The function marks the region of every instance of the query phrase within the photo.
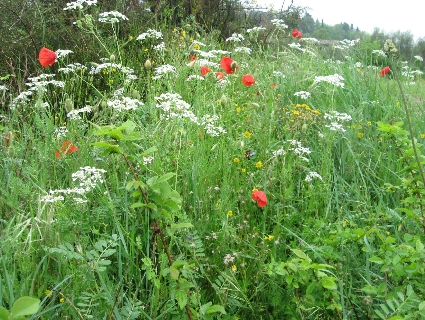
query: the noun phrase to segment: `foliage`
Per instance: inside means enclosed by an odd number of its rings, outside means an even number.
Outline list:
[[[403,68],[385,56],[375,53],[383,48],[378,40],[368,36],[359,41],[341,40],[325,46],[318,41],[290,37],[293,26],[305,24],[304,35],[314,28],[302,10],[266,13],[266,26],[248,31],[240,28],[223,42],[221,26],[209,26],[218,17],[202,17],[202,0],[189,9],[184,1],[159,2],[152,12],[142,13],[158,25],[147,30],[129,14],[117,22],[102,22],[98,19],[104,5],[128,14],[127,2],[108,3],[53,15],[53,21],[76,21],[71,38],[81,44],[33,77],[2,70],[0,96],[3,104],[0,119],[0,180],[3,186],[0,201],[0,313],[8,317],[6,309],[13,310],[17,295],[39,298],[33,318],[118,319],[383,319],[424,318],[424,185],[420,169],[424,161],[423,97],[425,90],[418,61],[410,60]],[[357,32],[346,23],[333,30],[315,21],[315,30],[351,35]],[[217,77],[223,55],[238,63],[228,74]],[[227,31],[238,26],[238,22],[225,20]],[[378,71],[389,65],[392,71],[382,77]],[[53,39],[49,49],[56,50],[55,34],[45,34]],[[181,25],[165,27],[175,16]],[[242,78],[249,73],[252,85],[244,85]],[[28,70],[42,70],[29,62]],[[200,73],[206,65],[211,72]],[[403,92],[398,92],[398,76]]]

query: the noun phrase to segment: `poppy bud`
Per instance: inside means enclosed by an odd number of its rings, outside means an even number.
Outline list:
[[[226,96],[226,95],[223,94],[221,98],[220,99],[220,104],[225,105],[227,104],[228,100]]]
[[[150,70],[152,68],[152,64],[150,60],[148,59],[147,59],[144,64],[145,68],[148,70]]]
[[[110,61],[113,62],[115,61],[115,56],[116,55],[112,54],[110,56]]]
[[[141,97],[139,92],[137,90],[133,89],[131,94],[134,99],[140,99],[140,97]]]
[[[232,61],[231,65],[231,69],[234,71],[238,68],[238,65],[236,61]]]
[[[72,100],[69,98],[68,97],[65,101],[65,110],[68,112],[72,111],[74,109],[74,105]]]

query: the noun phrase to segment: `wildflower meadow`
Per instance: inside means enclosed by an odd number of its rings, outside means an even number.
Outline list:
[[[372,52],[362,50],[362,40],[345,40],[328,47],[277,19],[222,39],[193,20],[174,29],[161,25],[129,34],[122,33],[119,27],[132,21],[119,11],[99,12],[96,0],[68,2],[62,13],[75,18],[75,27],[98,45],[98,60],[79,60],[85,47],[55,48],[44,43],[33,60],[38,73],[20,77],[21,86],[13,86],[9,75],[0,75],[0,182],[0,319],[408,319],[425,319],[425,123],[425,84],[418,63],[424,57],[418,56],[400,62],[397,49],[391,41]]]

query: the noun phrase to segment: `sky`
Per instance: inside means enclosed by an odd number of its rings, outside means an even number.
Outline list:
[[[389,33],[400,30],[402,32],[410,31],[414,35],[414,39],[425,38],[425,0],[324,0],[293,0],[294,5],[311,8],[308,11],[312,16],[314,20],[318,19],[329,25],[333,25],[345,22],[371,34],[376,26],[387,33]],[[283,0],[264,0],[274,4],[274,9],[277,10],[281,8]],[[285,8],[291,3],[291,0],[284,0]]]

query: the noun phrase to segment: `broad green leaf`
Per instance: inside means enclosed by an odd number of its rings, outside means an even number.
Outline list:
[[[384,262],[385,261],[381,258],[377,256],[374,256],[368,259],[370,260],[368,261],[379,264],[383,264]]]
[[[332,277],[328,277],[326,276],[321,278],[321,283],[323,287],[329,290],[337,290],[337,286],[335,282],[335,278]]]
[[[187,293],[186,291],[178,290],[176,294],[176,298],[179,306],[181,310],[182,309],[185,308],[185,307],[187,303],[188,298],[187,297]]]
[[[416,250],[419,254],[420,253],[424,250],[424,245],[419,239],[417,240],[416,241]]]
[[[311,262],[311,259],[302,251],[298,249],[289,249],[300,258],[304,260],[306,260],[310,262]]]
[[[168,180],[174,176],[176,175],[176,173],[170,172],[168,173],[167,173],[159,177],[156,182],[157,183],[159,184],[160,183]]]
[[[220,305],[212,305],[211,308],[210,306],[206,312],[206,314],[210,314],[220,312],[222,314],[226,314],[224,307]]]
[[[172,266],[170,267],[169,268],[170,275],[172,279],[177,280],[179,276],[180,272],[179,271],[176,267]]]
[[[8,320],[9,315],[9,311],[3,307],[0,307],[0,320]]]
[[[121,154],[123,153],[121,149],[118,145],[114,145],[104,142],[95,142],[90,145],[99,147],[107,149],[104,152],[105,155],[112,153],[116,153]]]
[[[175,231],[186,228],[191,228],[194,226],[190,223],[181,223],[177,224],[172,224],[171,227],[170,231],[173,235]]]
[[[24,296],[15,301],[11,310],[11,314],[13,318],[29,315],[31,315],[37,313],[40,307],[40,300],[32,297]]]

